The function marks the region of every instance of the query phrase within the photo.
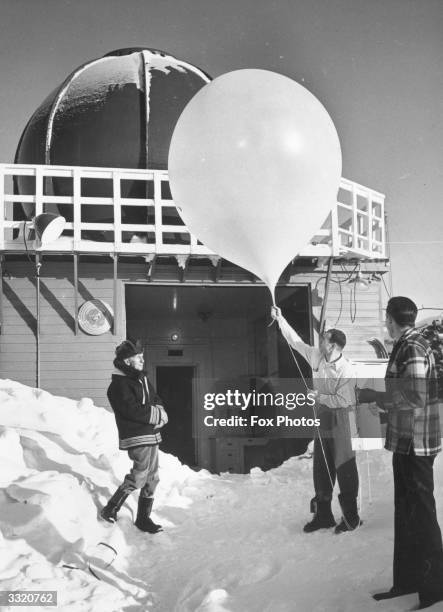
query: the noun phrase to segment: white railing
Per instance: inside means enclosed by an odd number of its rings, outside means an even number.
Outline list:
[[[115,169],[71,166],[53,166],[22,164],[0,164],[0,251],[22,251],[26,249],[56,253],[72,252],[210,256],[215,255],[191,234],[181,220],[169,192],[167,171],[135,169]],[[374,259],[385,259],[384,194],[342,178],[339,191],[337,204],[309,245],[299,255],[310,256],[351,255]],[[42,247],[32,240],[32,221],[18,221],[17,210],[24,211],[28,220],[43,212],[54,212],[62,214],[68,219],[63,235],[56,241]]]

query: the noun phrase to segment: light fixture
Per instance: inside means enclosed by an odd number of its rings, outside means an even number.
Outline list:
[[[33,221],[36,237],[42,245],[50,243],[58,239],[61,235],[64,229],[67,220],[62,216],[51,213],[43,213],[36,216]]]
[[[176,342],[179,340],[179,333],[175,332],[173,332],[170,337],[171,341]]]
[[[35,237],[34,241],[35,259],[36,297],[36,387],[40,388],[40,317],[40,273],[42,264],[37,249],[39,247],[55,241],[60,237],[66,224],[66,220],[63,216],[52,213],[42,213],[35,216],[32,221]],[[28,252],[27,233],[29,227],[26,221],[23,222],[23,239],[28,259],[32,261]]]

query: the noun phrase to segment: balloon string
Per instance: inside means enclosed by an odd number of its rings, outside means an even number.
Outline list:
[[[303,374],[299,365],[298,361],[296,357],[293,349],[286,338],[285,338],[291,354],[299,372],[300,376],[303,381],[304,384],[307,391],[309,390],[309,387]]]

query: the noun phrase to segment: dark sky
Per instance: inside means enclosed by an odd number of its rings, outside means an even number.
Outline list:
[[[241,68],[261,68],[279,72],[300,82],[319,98],[330,114],[337,128],[343,150],[343,176],[385,193],[389,218],[394,292],[411,296],[419,305],[443,307],[443,0],[174,0],[0,0],[0,136],[0,161],[11,162],[21,132],[27,120],[46,95],[80,64],[117,48],[143,46],[161,49],[195,64],[213,76]]]

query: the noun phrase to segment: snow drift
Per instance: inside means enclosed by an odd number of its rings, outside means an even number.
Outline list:
[[[390,585],[393,541],[393,491],[389,452],[380,450],[358,452],[361,493],[360,505],[364,525],[354,533],[335,536],[331,530],[304,535],[301,528],[309,517],[308,507],[312,492],[312,461],[309,455],[291,459],[278,468],[264,473],[256,467],[249,475],[213,475],[204,470],[195,472],[170,455],[160,454],[160,483],[155,499],[154,519],[163,524],[165,531],[153,536],[139,532],[133,525],[137,497],[132,495],[122,509],[118,523],[114,527],[98,519],[98,511],[118,485],[130,464],[126,454],[117,450],[117,432],[112,414],[85,398],[77,402],[4,379],[0,383],[0,578],[3,590],[50,590],[58,592],[58,608],[67,612],[151,610],[157,612],[332,612],[410,609],[417,601],[413,595],[379,605],[371,599],[370,593]],[[443,497],[442,461],[436,461],[436,496],[440,517]],[[339,507],[334,507],[338,519]]]

